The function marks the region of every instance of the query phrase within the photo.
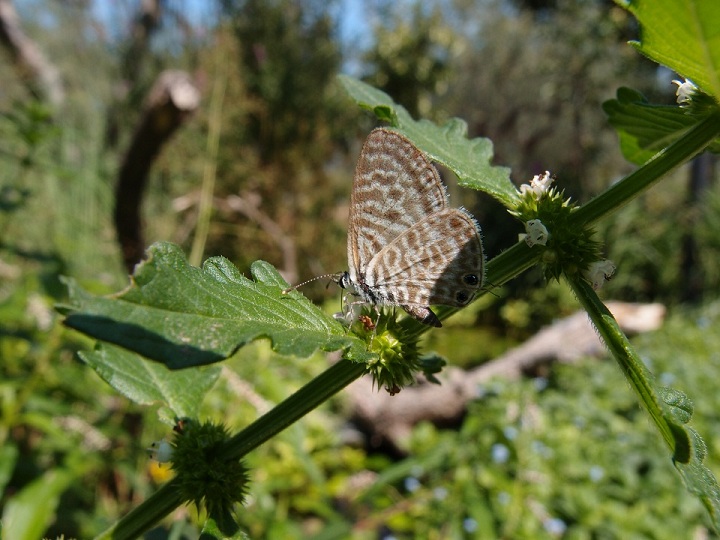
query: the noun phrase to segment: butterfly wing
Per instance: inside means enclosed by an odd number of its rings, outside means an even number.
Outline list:
[[[472,216],[463,209],[445,208],[427,217],[402,233],[373,257],[366,269],[366,282],[385,303],[401,305],[414,316],[408,307],[426,307],[434,304],[461,307],[467,305],[483,285],[484,277],[484,256],[479,229]]]
[[[404,136],[380,127],[371,132],[363,147],[356,167],[351,198],[348,233],[348,257],[350,277],[356,284],[375,255],[404,232],[428,216],[447,207],[447,196],[437,171],[430,161]]]

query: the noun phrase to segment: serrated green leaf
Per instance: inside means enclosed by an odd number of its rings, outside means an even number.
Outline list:
[[[685,393],[669,387],[659,387],[658,390],[660,396],[663,402],[668,406],[669,410],[676,419],[682,423],[685,424],[689,422],[694,411],[694,406],[692,402]]]
[[[645,163],[657,153],[681,137],[703,118],[688,114],[686,110],[676,106],[651,105],[641,93],[629,88],[620,88],[617,92],[617,99],[605,101],[603,108],[611,124],[618,132],[624,157],[629,161],[639,165]],[[720,141],[717,140],[707,148],[715,152],[720,151]]]
[[[392,98],[383,92],[352,77],[340,75],[339,79],[347,92],[361,107],[372,112],[380,119],[388,122],[399,132],[405,135],[432,160],[445,166],[454,172],[460,185],[488,193],[508,208],[514,208],[518,199],[518,193],[511,181],[509,168],[490,165],[493,155],[493,145],[489,139],[483,138],[467,139],[467,126],[465,122],[457,118],[449,120],[445,125],[439,126],[427,120],[415,121],[403,107],[393,102]]]
[[[102,379],[119,392],[138,404],[149,405],[156,403],[166,404],[172,411],[176,417],[196,417],[198,408],[207,391],[212,387],[220,373],[220,366],[214,366],[172,371],[161,364],[148,361],[136,354],[112,345],[98,345],[94,351],[80,351],[79,356],[100,375]]]
[[[691,80],[706,93],[720,98],[720,3],[716,0],[634,0],[620,3],[637,18],[640,25],[640,41],[632,43],[640,52],[655,61],[672,69],[682,76]]]
[[[692,447],[694,451],[688,463],[674,462],[688,490],[699,498],[709,513],[716,532],[720,530],[720,488],[714,475],[703,463],[707,450],[704,442],[693,428],[687,428],[691,436]]]
[[[99,340],[114,344],[175,369],[207,365],[227,358],[243,345],[260,338],[269,338],[274,351],[306,358],[317,350],[331,351],[345,349],[347,357],[361,362],[372,357],[360,340],[346,334],[344,327],[323,312],[297,292],[283,295],[281,290],[288,285],[272,266],[264,262],[255,262],[251,268],[252,279],[245,278],[226,258],[218,257],[207,260],[202,269],[190,266],[180,248],[170,243],[158,243],[149,248],[146,260],[136,268],[132,284],[124,291],[111,297],[95,297],[84,291],[71,280],[67,280],[71,304],[60,308],[67,314],[64,324]]]
[[[60,496],[68,487],[73,479],[73,475],[64,469],[55,469],[45,473],[41,476],[27,485],[7,501],[2,514],[3,538],[19,540],[34,540],[42,537],[56,511]]]

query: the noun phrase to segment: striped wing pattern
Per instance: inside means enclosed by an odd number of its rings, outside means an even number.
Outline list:
[[[471,215],[463,209],[448,208],[446,191],[434,166],[410,141],[400,134],[381,128],[373,131],[365,142],[357,166],[352,190],[348,236],[348,284],[362,300],[381,305],[399,305],[415,318],[427,324],[440,326],[440,322],[429,307],[432,303],[460,307],[468,304],[482,286],[484,274],[484,256],[478,227]]]

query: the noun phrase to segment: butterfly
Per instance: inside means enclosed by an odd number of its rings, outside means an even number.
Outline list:
[[[384,128],[378,128],[371,132],[363,146],[355,171],[350,206],[347,249],[349,270],[335,275],[334,280],[362,302],[380,306],[400,306],[412,317],[425,324],[437,327],[443,326],[430,305],[467,306],[484,283],[484,253],[479,229],[472,215],[463,208],[449,208],[447,194],[437,170],[424,154],[401,134]]]

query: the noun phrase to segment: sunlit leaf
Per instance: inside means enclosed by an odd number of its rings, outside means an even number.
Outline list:
[[[114,344],[175,369],[211,364],[229,357],[240,347],[257,339],[268,338],[277,353],[306,357],[318,350],[331,351],[344,349],[346,357],[361,361],[369,357],[362,341],[347,335],[343,326],[296,292],[285,295],[281,292],[287,284],[272,266],[264,262],[255,262],[251,268],[252,279],[245,278],[227,259],[216,257],[205,262],[202,269],[190,266],[179,248],[171,243],[157,243],[148,250],[147,259],[137,267],[131,285],[124,291],[111,297],[97,297],[85,292],[71,280],[67,280],[71,304],[62,308],[67,315],[64,324],[99,340]]]
[[[452,119],[441,127],[427,120],[415,121],[403,107],[397,104],[385,93],[356,79],[342,75],[338,78],[350,96],[362,107],[372,112],[380,119],[391,123],[392,127],[406,136],[434,161],[445,166],[454,172],[460,185],[488,193],[507,207],[514,207],[518,197],[517,191],[510,179],[510,168],[490,165],[493,156],[493,146],[491,140],[484,138],[467,139],[467,124],[458,118]]]
[[[619,3],[625,7],[636,17],[640,24],[640,40],[632,43],[640,52],[658,63],[666,66],[675,71],[683,77],[690,79],[706,93],[718,98],[720,94],[720,3],[716,0],[634,0]]]

